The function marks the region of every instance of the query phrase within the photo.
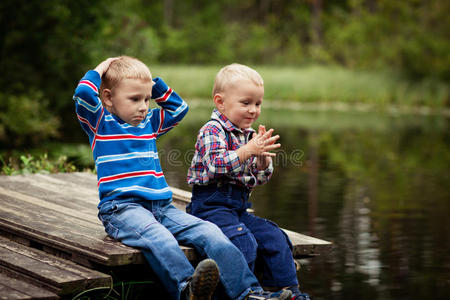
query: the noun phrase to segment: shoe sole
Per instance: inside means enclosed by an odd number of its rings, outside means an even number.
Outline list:
[[[190,300],[210,300],[212,295],[214,292],[219,280],[219,270],[217,265],[215,261],[211,259],[205,259],[199,263],[192,277],[191,287],[191,291]]]
[[[248,298],[245,299],[258,300],[291,300],[292,296],[292,293],[288,291],[283,291],[279,297],[273,298],[268,298],[263,296],[251,295],[250,294]]]
[[[281,300],[285,300],[292,299],[292,295],[293,297],[292,293],[289,293],[289,291],[284,291],[280,297],[279,299]]]

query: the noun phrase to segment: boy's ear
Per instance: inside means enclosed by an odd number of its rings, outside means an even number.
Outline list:
[[[219,93],[218,93],[214,95],[213,100],[217,109],[220,111],[224,108],[224,104],[223,104],[224,102],[223,95]]]
[[[112,93],[110,89],[103,89],[102,91],[101,98],[106,107],[111,107],[113,105],[112,100]]]

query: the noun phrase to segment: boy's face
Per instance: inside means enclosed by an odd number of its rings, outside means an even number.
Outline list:
[[[151,98],[153,82],[151,81],[146,81],[138,79],[125,78],[117,86],[110,90],[109,94],[104,95],[104,101],[107,106],[109,111],[117,116],[130,125],[135,126],[139,125],[145,118],[149,109],[149,102]]]
[[[214,101],[218,110],[230,120],[233,124],[239,128],[244,129],[250,128],[254,121],[256,121],[260,114],[264,93],[264,86],[258,86],[250,80],[241,81],[228,84],[222,92],[215,95],[214,97]]]

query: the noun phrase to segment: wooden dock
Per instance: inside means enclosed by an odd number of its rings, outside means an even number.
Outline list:
[[[124,245],[107,237],[97,215],[98,196],[96,175],[89,173],[63,173],[46,175],[40,174],[13,176],[0,176],[0,299],[56,299],[77,293],[90,288],[111,286],[111,276],[107,274],[109,270],[114,268],[146,265],[144,257],[139,250]],[[312,257],[328,252],[332,243],[286,230],[294,245],[294,255],[296,259]],[[172,188],[174,205],[183,210],[190,200],[190,192]],[[188,247],[180,246],[189,260],[195,262],[198,258],[194,250]]]

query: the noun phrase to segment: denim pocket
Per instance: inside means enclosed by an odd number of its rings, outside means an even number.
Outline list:
[[[100,207],[98,215],[105,229],[105,231],[108,235],[114,239],[118,239],[119,231],[119,229],[113,225],[114,219],[114,214],[117,214],[120,210],[120,209],[124,208],[127,204],[121,204],[120,202],[116,201],[112,200],[114,201],[109,201],[105,203]]]
[[[119,229],[113,226],[110,222],[107,221],[103,223],[105,228],[105,232],[112,238],[114,239],[118,239],[118,237]]]
[[[224,233],[231,241],[243,254],[246,260],[249,264],[256,260],[258,243],[255,238],[248,228],[242,223],[241,223],[229,226],[223,227],[221,228]]]

